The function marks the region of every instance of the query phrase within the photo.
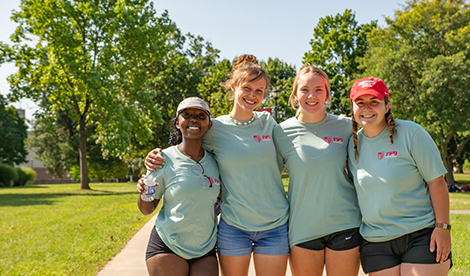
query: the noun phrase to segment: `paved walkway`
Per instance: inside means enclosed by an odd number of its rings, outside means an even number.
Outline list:
[[[153,227],[156,219],[156,215],[148,221],[144,226],[129,242],[123,249],[123,250],[110,260],[107,264],[96,276],[148,276],[145,261],[145,254],[146,248],[152,227]],[[451,213],[464,214],[470,214],[470,210],[451,210]],[[251,262],[249,273],[249,276],[255,276],[255,272],[253,262]],[[288,266],[288,270],[285,276],[291,276],[290,268]],[[360,268],[359,276],[365,275]]]

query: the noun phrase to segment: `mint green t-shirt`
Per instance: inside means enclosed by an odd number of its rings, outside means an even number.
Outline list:
[[[352,138],[349,145],[349,167],[353,175],[363,220],[359,231],[367,241],[374,242],[388,241],[425,228],[434,227],[435,223],[435,216],[426,182],[438,178],[446,173],[446,169],[442,163],[438,149],[429,134],[420,126],[414,122],[402,120],[396,120],[396,127],[397,133],[394,137],[394,142],[391,146],[387,126],[378,136],[370,138],[363,135],[362,131],[358,131],[358,163],[354,158],[354,148]]]
[[[274,128],[274,139],[276,147],[283,157],[284,163],[289,171],[289,183],[288,198],[290,206],[289,227],[289,242],[291,247],[298,244],[315,239],[340,231],[359,227],[361,223],[361,217],[354,185],[345,170],[347,163],[347,148],[349,139],[351,135],[351,125],[350,118],[327,114],[326,118],[320,122],[312,124],[303,123],[294,117],[289,119]]]
[[[204,255],[214,248],[216,242],[217,222],[214,205],[220,192],[220,181],[218,167],[212,155],[206,151],[199,163],[203,167],[206,178],[200,174],[201,170],[193,169],[193,167],[201,168],[195,161],[182,154],[175,145],[162,151],[162,155],[165,159],[166,165],[161,169],[151,172],[147,171],[147,177],[153,177],[160,186],[156,186],[155,198],[162,200],[162,206],[157,218],[155,226],[160,237],[167,246],[176,254],[185,259],[190,259],[200,257]],[[203,188],[202,182],[207,181],[207,177],[212,181],[213,188]]]
[[[214,154],[219,167],[222,183],[221,217],[230,225],[248,231],[262,231],[272,229],[286,223],[288,218],[288,205],[277,160],[277,155],[272,136],[273,129],[277,122],[266,112],[254,112],[255,120],[245,125],[236,125],[228,114],[213,119],[213,127],[204,135],[203,147]]]

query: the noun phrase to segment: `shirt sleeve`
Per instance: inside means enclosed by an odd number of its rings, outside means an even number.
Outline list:
[[[280,126],[281,125],[275,125],[273,131],[273,135],[274,145],[276,150],[276,154],[278,166],[280,171],[283,171],[285,166],[285,161],[282,154],[281,149],[278,142],[279,142],[277,138],[275,137],[279,137],[279,132],[283,131],[282,130]],[[276,134],[277,132],[277,136]]]
[[[411,154],[416,163],[418,170],[425,181],[428,182],[441,176],[447,173],[447,171],[443,165],[439,151],[435,143],[427,131],[423,129],[420,125],[416,130],[413,135],[411,147]]]

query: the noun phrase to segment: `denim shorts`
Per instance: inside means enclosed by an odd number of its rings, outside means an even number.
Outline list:
[[[222,219],[220,219],[218,229],[217,252],[222,255],[229,256],[243,256],[251,254],[253,252],[257,254],[272,255],[289,255],[288,230],[287,223],[273,229],[262,231],[248,231],[237,228],[228,224]]]
[[[392,240],[383,242],[370,242],[363,240],[360,249],[361,264],[365,273],[375,272],[394,267],[403,263],[426,264],[436,264],[436,255],[437,251],[431,252],[429,249],[431,236],[434,228],[424,228],[424,229],[413,232]],[[450,253],[446,261],[450,259],[451,262],[450,267],[452,267],[452,253]]]

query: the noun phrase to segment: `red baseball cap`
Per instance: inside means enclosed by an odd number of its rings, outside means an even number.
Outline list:
[[[371,95],[381,100],[385,97],[389,100],[389,92],[387,87],[381,79],[373,77],[366,77],[355,81],[352,87],[350,94],[350,99],[352,103],[359,97],[365,95]]]

